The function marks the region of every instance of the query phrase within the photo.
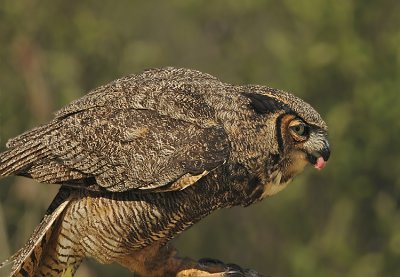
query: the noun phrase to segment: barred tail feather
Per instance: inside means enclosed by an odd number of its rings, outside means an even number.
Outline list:
[[[40,265],[43,258],[52,235],[58,225],[57,222],[70,201],[69,197],[64,195],[62,188],[51,204],[47,213],[40,223],[36,228],[34,232],[24,247],[16,252],[12,257],[0,264],[0,268],[12,262],[12,267],[10,277],[29,276],[36,276]]]

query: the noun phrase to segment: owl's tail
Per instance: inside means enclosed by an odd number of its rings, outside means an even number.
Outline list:
[[[42,274],[49,270],[49,268],[43,268],[49,265],[43,264],[44,259],[52,244],[52,240],[57,236],[57,228],[58,230],[60,220],[63,216],[63,212],[70,202],[70,197],[68,191],[64,191],[62,187],[51,204],[46,214],[24,247],[18,251],[6,261],[0,263],[0,268],[8,264],[12,263],[12,267],[10,277],[23,276],[22,277],[48,275]],[[75,267],[69,270],[75,271],[77,264]],[[75,272],[70,272],[71,276]]]

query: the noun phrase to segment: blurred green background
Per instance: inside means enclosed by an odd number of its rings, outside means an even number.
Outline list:
[[[400,179],[398,175],[400,171],[400,2],[393,0],[372,1],[364,0],[282,0],[205,1],[185,0],[157,1],[98,1],[2,0],[0,4],[0,146],[4,150],[7,139],[52,118],[52,113],[89,90],[119,77],[149,68],[169,65],[192,68],[213,74],[224,81],[237,84],[252,83],[266,85],[290,91],[312,104],[323,116],[329,125],[332,156],[327,168],[320,172],[309,168],[280,194],[248,208],[236,208],[216,212],[179,237],[175,242],[181,254],[195,258],[212,257],[250,267],[271,276],[400,276]],[[56,186],[39,184],[24,178],[5,178],[0,182],[0,259],[4,259],[24,244],[41,218],[56,191]],[[88,260],[78,271],[77,276],[133,276],[118,266],[105,266]]]

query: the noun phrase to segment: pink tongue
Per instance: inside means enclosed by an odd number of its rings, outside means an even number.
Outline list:
[[[321,157],[320,156],[317,160],[315,165],[314,166],[315,168],[319,170],[323,169],[326,165],[327,162]]]

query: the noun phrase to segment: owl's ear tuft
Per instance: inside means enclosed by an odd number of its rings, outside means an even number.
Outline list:
[[[261,114],[265,114],[274,113],[278,111],[287,109],[287,108],[286,104],[280,101],[275,98],[264,95],[251,92],[246,92],[242,94],[247,97],[250,101],[250,106],[253,108],[256,113]]]

